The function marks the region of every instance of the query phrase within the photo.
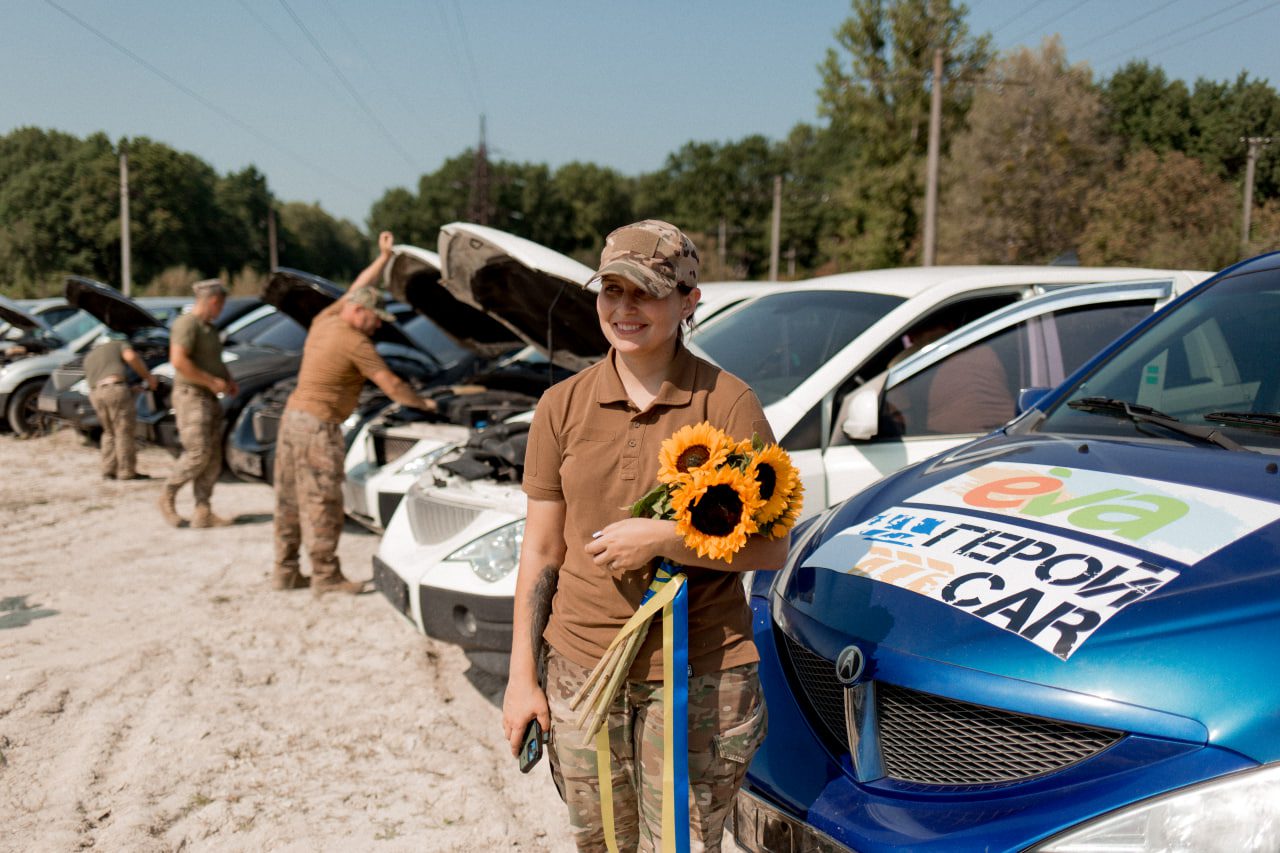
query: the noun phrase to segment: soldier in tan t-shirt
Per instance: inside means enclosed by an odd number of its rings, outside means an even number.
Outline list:
[[[523,486],[529,500],[515,596],[510,675],[503,705],[503,729],[515,755],[526,727],[534,717],[552,734],[549,752],[579,850],[604,850],[604,828],[593,743],[577,728],[569,702],[627,619],[634,614],[652,578],[651,562],[662,557],[686,567],[689,592],[689,754],[691,836],[707,851],[719,851],[725,822],[749,760],[765,734],[765,712],[740,571],[781,568],[788,543],[751,536],[732,564],[699,557],[684,544],[672,521],[630,517],[629,507],[656,483],[659,446],[679,428],[707,421],[737,438],[773,439],[756,395],[741,380],[692,355],[680,341],[680,328],[698,302],[697,253],[688,237],[668,223],[649,220],[616,230],[607,238],[598,273],[597,317],[611,348],[606,359],[553,387],[540,399],[530,431]],[[607,723],[614,766],[612,800],[618,850],[656,849],[660,832],[663,749],[660,632],[651,631],[610,711]],[[537,661],[542,644],[548,645],[545,684],[539,684]]]
[[[374,286],[392,253],[393,237],[389,231],[379,234],[379,256],[359,275],[345,295],[314,318],[307,335],[297,386],[288,400],[277,439],[273,480],[276,493],[275,552],[272,585],[278,591],[310,587],[315,595],[336,591],[354,594],[364,591],[364,584],[343,577],[336,550],[344,519],[342,496],[344,447],[340,425],[354,410],[363,384],[370,380],[394,401],[411,407],[434,410],[434,401],[421,398],[385,364],[369,338],[384,321],[394,321]],[[306,540],[313,573],[308,577],[301,574],[299,553],[302,542]]]

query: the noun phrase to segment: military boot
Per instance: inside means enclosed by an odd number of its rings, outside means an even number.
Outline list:
[[[311,577],[302,574],[295,569],[291,571],[282,571],[278,569],[273,572],[271,580],[271,586],[273,590],[284,591],[306,589],[311,586]]]
[[[369,591],[369,587],[365,582],[350,580],[339,574],[335,578],[314,579],[310,586],[313,596],[319,597],[329,593],[340,593],[350,595],[359,595]]]
[[[174,527],[178,527],[185,523],[185,519],[180,516],[176,510],[175,501],[177,489],[171,487],[166,485],[158,501],[158,505],[165,522]]]
[[[198,504],[195,509],[190,526],[193,528],[202,528],[223,527],[233,525],[234,521],[214,514],[208,504]]]

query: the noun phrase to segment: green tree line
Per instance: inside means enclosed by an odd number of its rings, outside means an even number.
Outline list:
[[[1173,81],[1158,67],[1138,60],[1099,80],[1085,64],[1072,64],[1058,39],[997,55],[988,35],[969,32],[964,5],[946,0],[851,0],[851,15],[833,32],[833,43],[817,66],[816,121],[798,124],[780,141],[756,135],[730,141],[690,141],[668,156],[660,170],[632,177],[592,163],[547,164],[480,160],[476,150],[462,151],[411,187],[391,188],[371,206],[368,232],[391,228],[405,242],[432,247],[441,224],[470,218],[518,234],[593,264],[608,230],[644,216],[669,219],[691,232],[702,249],[705,280],[764,277],[769,267],[774,179],[782,177],[781,253],[783,278],[919,263],[922,253],[924,182],[931,88],[940,85],[943,105],[938,263],[1045,263],[1074,256],[1082,263],[1219,268],[1244,254],[1280,247],[1280,142],[1258,150],[1251,240],[1242,248],[1240,234],[1247,137],[1280,135],[1280,95],[1270,83],[1242,73],[1232,81]],[[67,271],[116,282],[119,276],[118,159],[121,144],[129,150],[134,279],[162,289],[196,277],[224,273],[247,281],[267,270],[266,215],[272,205],[279,215],[280,262],[343,281],[358,271],[369,251],[368,234],[314,205],[278,202],[255,167],[221,176],[199,158],[141,137],[114,144],[101,133],[85,138],[25,127],[0,138],[0,288],[9,293],[53,292]],[[932,80],[934,51],[943,51],[943,75]]]

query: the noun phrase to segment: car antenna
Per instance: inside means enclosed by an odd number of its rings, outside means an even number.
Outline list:
[[[554,309],[569,282],[564,279],[555,297],[549,305],[547,313],[547,321],[546,342],[548,357],[548,389],[554,384],[553,323]]]

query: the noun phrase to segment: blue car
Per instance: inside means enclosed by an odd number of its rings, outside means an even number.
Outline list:
[[[1280,253],[1230,267],[1137,326],[1050,392],[1023,391],[1024,412],[1002,430],[895,473],[797,530],[786,567],[751,578],[751,601],[769,713],[769,734],[751,766],[733,818],[738,842],[751,851],[1109,851],[1280,851],[1280,277]]]

